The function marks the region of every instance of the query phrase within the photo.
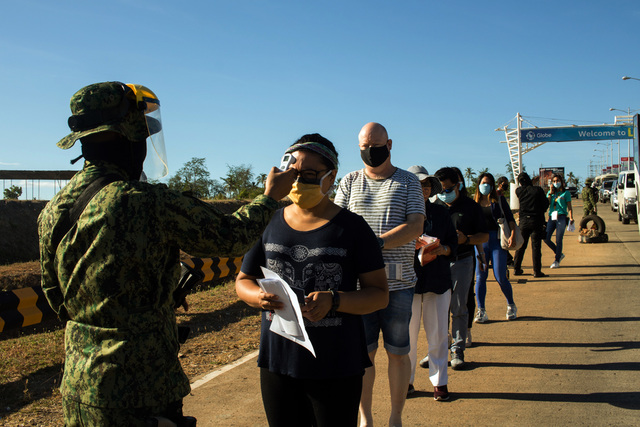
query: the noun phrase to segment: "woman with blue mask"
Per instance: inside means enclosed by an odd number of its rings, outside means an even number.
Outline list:
[[[547,195],[549,202],[549,218],[547,224],[545,242],[552,250],[556,256],[550,268],[558,268],[562,260],[565,256],[562,252],[562,244],[564,232],[568,224],[574,222],[572,208],[570,191],[566,191],[563,177],[559,174],[554,174],[551,181],[551,186]],[[556,234],[556,243],[554,244],[551,240],[554,230]]]
[[[492,174],[484,173],[479,176],[474,200],[481,206],[489,232],[489,240],[481,246],[486,259],[492,262],[493,273],[508,303],[506,315],[507,320],[515,320],[517,316],[517,309],[513,297],[512,287],[507,277],[507,251],[501,248],[498,220],[502,219],[508,223],[511,230],[509,241],[510,246],[515,236],[515,229],[516,223],[510,208],[505,198],[497,195],[495,180]],[[488,276],[488,270],[479,263],[476,267],[476,293],[477,309],[474,322],[483,324],[489,320],[485,307],[486,283]]]

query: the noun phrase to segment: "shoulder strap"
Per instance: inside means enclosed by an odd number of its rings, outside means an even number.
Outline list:
[[[112,174],[108,175],[102,176],[93,181],[87,186],[76,200],[65,216],[61,220],[61,224],[54,235],[52,237],[52,242],[55,252],[62,239],[69,231],[77,221],[87,205],[100,190],[109,184],[116,181],[123,180],[120,176]]]
[[[502,204],[502,200],[503,196],[500,196],[500,199],[498,200],[498,204],[502,213],[502,216],[505,220],[506,223],[506,217]]]

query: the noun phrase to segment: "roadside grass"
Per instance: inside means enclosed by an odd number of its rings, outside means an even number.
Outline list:
[[[45,328],[0,334],[0,426],[58,426],[63,424],[59,388],[64,366],[64,331],[60,322],[51,322]],[[260,313],[237,298],[233,281],[227,281],[217,287],[201,290],[188,296],[189,311],[178,310],[178,325],[191,327],[189,339],[181,347],[179,356],[184,369],[191,382],[223,365],[236,360],[258,348],[260,329]]]

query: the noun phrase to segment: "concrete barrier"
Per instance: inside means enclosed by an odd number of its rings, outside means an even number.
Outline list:
[[[12,329],[34,325],[40,323],[45,319],[50,318],[55,316],[55,312],[50,307],[40,287],[29,287],[25,288],[0,292],[0,332],[5,330]]]

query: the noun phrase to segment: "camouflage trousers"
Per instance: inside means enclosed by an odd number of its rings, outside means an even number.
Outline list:
[[[174,402],[168,405],[161,407],[127,408],[110,408],[90,406],[82,403],[65,398],[63,398],[63,408],[65,427],[123,426],[140,427],[156,426],[154,416],[159,416],[174,420],[182,419],[182,401]]]

